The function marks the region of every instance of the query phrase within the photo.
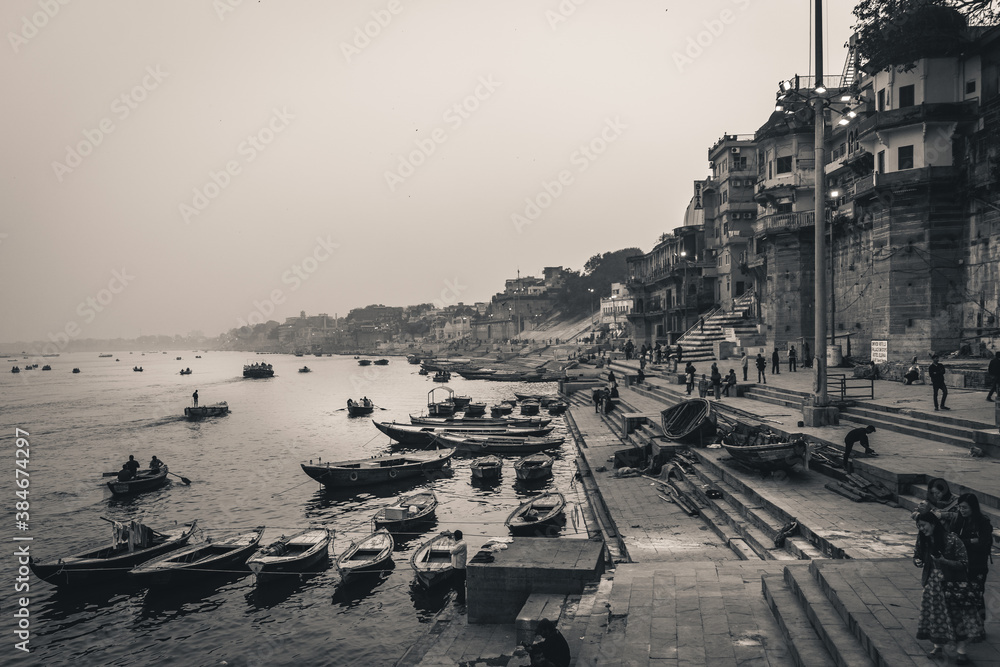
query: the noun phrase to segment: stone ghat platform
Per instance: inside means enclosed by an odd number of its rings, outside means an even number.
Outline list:
[[[494,561],[489,563],[468,562],[467,571],[468,623],[473,624],[495,623],[513,623],[530,595],[534,593],[555,594],[581,594],[586,584],[596,582],[604,571],[603,543],[599,541],[565,539],[517,537],[506,548],[494,553]]]

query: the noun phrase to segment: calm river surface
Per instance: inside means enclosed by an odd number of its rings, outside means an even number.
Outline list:
[[[397,540],[393,568],[366,581],[343,587],[333,565],[310,578],[257,587],[250,573],[166,590],[122,586],[87,590],[58,589],[31,576],[29,593],[12,594],[17,566],[12,547],[1,560],[6,656],[18,655],[15,664],[62,665],[391,665],[428,629],[436,614],[456,604],[453,589],[426,592],[413,588],[408,558],[422,540],[444,529],[463,529],[472,554],[492,536],[505,536],[504,518],[523,498],[554,487],[563,492],[573,507],[563,535],[586,534],[578,509],[583,493],[575,484],[571,441],[564,445],[550,482],[526,490],[516,483],[509,459],[500,482],[488,487],[472,484],[468,459],[455,458],[451,475],[338,494],[327,493],[300,470],[301,460],[363,458],[387,452],[389,441],[366,418],[349,418],[343,408],[348,397],[368,396],[379,406],[375,418],[402,421],[425,410],[428,391],[436,385],[403,358],[391,356],[389,366],[359,367],[353,357],[302,357],[224,352],[119,352],[113,358],[98,358],[98,353],[74,353],[36,361],[51,363],[52,371],[0,372],[0,404],[6,426],[7,480],[3,482],[5,535],[31,536],[30,551],[37,559],[48,560],[111,542],[110,526],[100,517],[122,520],[137,518],[158,529],[195,520],[212,537],[265,525],[264,543],[318,521],[336,530],[333,555],[341,553],[351,541],[368,533],[371,515],[401,494],[431,487],[439,498],[438,521],[423,534]],[[154,454],[192,482],[188,487],[176,479],[165,488],[127,500],[113,500],[100,473],[119,469],[130,453],[144,466]],[[28,532],[15,531],[14,427],[30,433],[30,519]],[[556,385],[466,381],[457,376],[449,386],[488,405],[521,391],[553,394]],[[31,657],[13,650],[15,597],[30,596]],[[228,416],[193,423],[181,417],[196,388],[202,405],[227,400],[232,411]],[[268,361],[277,375],[267,380],[242,379],[242,365],[251,361]],[[4,370],[27,361],[10,356]],[[561,418],[557,417],[555,435],[566,435]],[[194,373],[182,377],[178,371],[189,366]],[[296,372],[307,364],[313,373]]]

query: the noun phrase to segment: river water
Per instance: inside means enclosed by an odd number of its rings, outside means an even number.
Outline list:
[[[398,538],[391,569],[358,582],[342,586],[334,565],[309,577],[256,587],[252,574],[238,574],[163,590],[123,585],[87,590],[59,589],[30,576],[30,592],[11,594],[18,568],[10,548],[0,562],[4,591],[5,655],[19,655],[18,664],[61,665],[391,665],[428,630],[436,615],[459,605],[453,587],[429,592],[415,588],[408,558],[420,542],[442,530],[463,529],[472,554],[492,537],[506,536],[504,518],[524,498],[553,488],[564,492],[570,505],[564,537],[587,537],[580,511],[583,492],[575,483],[571,439],[563,446],[551,481],[526,488],[516,481],[508,459],[500,482],[490,487],[472,483],[468,459],[454,458],[451,474],[346,493],[329,493],[302,472],[299,463],[307,459],[340,460],[388,453],[389,440],[368,419],[347,417],[346,399],[366,395],[377,404],[376,419],[404,421],[425,409],[428,391],[436,386],[401,357],[390,357],[390,365],[360,367],[352,357],[302,357],[225,352],[122,352],[109,351],[116,357],[100,359],[96,353],[75,353],[39,360],[51,364],[53,370],[0,374],[0,402],[7,435],[3,444],[10,469],[3,484],[5,535],[30,536],[27,543],[34,558],[46,561],[110,542],[110,525],[101,519],[139,519],[157,529],[197,520],[205,536],[217,537],[262,525],[267,527],[262,544],[320,521],[335,530],[333,557],[370,530],[371,515],[403,493],[430,488],[438,495],[437,522],[422,533]],[[144,467],[153,454],[192,482],[188,486],[175,479],[164,488],[125,500],[113,500],[100,473],[118,470],[131,453]],[[15,530],[15,427],[27,431],[30,447],[29,530]],[[555,385],[466,381],[456,376],[450,387],[488,405],[513,395],[514,391],[555,393]],[[29,596],[31,656],[13,650],[15,625],[11,611],[20,596]],[[196,388],[202,405],[227,400],[231,415],[192,423],[181,416]],[[264,360],[274,365],[276,377],[264,380],[242,379],[243,363]],[[556,418],[554,435],[567,435],[561,418]],[[11,356],[4,369],[27,362]],[[190,367],[194,373],[181,377],[179,370]],[[296,372],[304,364],[314,371]]]

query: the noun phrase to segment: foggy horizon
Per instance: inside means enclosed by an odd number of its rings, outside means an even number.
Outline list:
[[[0,109],[6,132],[0,245],[6,310],[0,344],[49,341],[63,333],[74,340],[226,333],[254,314],[280,322],[301,312],[345,316],[352,309],[379,303],[391,306],[487,301],[517,274],[540,276],[544,266],[581,270],[591,256],[630,247],[649,250],[661,235],[681,225],[696,180],[708,176],[707,150],[724,134],[754,133],[772,113],[778,80],[810,72],[810,2],[730,0],[703,3],[485,2],[455,3],[382,0],[349,6],[224,0],[130,5],[17,0],[0,8],[7,46],[0,65],[12,103]],[[825,73],[840,74],[854,1],[827,2]]]

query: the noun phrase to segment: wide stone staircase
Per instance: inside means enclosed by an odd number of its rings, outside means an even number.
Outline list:
[[[715,344],[729,340],[736,345],[740,339],[755,339],[758,335],[758,322],[750,316],[751,297],[750,293],[746,293],[735,299],[733,311],[714,310],[704,316],[703,323],[695,326],[679,338],[677,342],[682,346],[684,360],[699,361],[711,361],[716,359]],[[735,336],[727,338],[725,329],[732,329]]]

